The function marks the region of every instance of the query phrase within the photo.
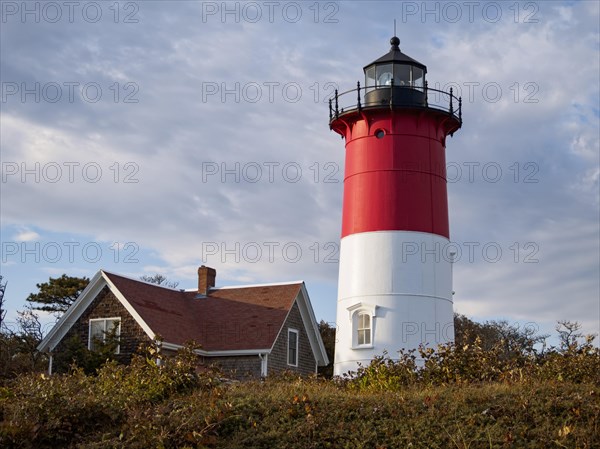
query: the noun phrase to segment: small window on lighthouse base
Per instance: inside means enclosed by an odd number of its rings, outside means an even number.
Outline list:
[[[363,312],[358,314],[357,333],[357,342],[359,346],[371,344],[371,318],[369,314]]]
[[[374,134],[376,138],[381,139],[385,136],[385,131],[381,129],[377,129]]]
[[[374,330],[374,322],[376,306],[364,303],[360,303],[348,308],[350,315],[349,317],[351,321],[352,335],[351,348],[356,349],[373,348]]]

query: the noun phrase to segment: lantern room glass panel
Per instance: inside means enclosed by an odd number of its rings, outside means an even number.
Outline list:
[[[384,64],[376,66],[376,86],[391,86],[391,81],[393,77],[393,64]]]
[[[375,88],[376,84],[376,80],[375,73],[376,75],[375,66],[370,66],[365,72],[365,84],[366,88],[365,90],[365,94],[371,91]]]
[[[366,87],[372,87],[376,85],[375,70],[375,66],[370,66],[372,67],[367,68],[366,73],[365,83]]]
[[[421,88],[421,90],[424,86],[424,74],[422,69],[417,67],[412,66],[412,81],[413,79],[412,85],[417,88]]]
[[[394,86],[405,86],[407,87],[411,85],[411,74],[410,72],[411,66],[400,64],[396,64],[394,68]]]

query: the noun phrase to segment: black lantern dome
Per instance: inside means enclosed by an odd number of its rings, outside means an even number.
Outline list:
[[[366,93],[365,100],[367,105],[372,105],[389,102],[391,94],[393,96],[393,104],[416,105],[425,105],[425,97],[424,93],[426,66],[401,52],[399,47],[400,39],[395,36],[390,39],[391,48],[389,52],[371,63],[364,67]]]

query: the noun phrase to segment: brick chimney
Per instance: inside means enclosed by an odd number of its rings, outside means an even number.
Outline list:
[[[213,268],[203,265],[198,268],[198,293],[202,295],[207,295],[210,288],[215,286],[216,270]]]

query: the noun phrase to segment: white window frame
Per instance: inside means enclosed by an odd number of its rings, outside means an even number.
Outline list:
[[[349,312],[349,318],[351,322],[351,349],[370,349],[374,348],[374,341],[375,331],[374,333],[376,312],[377,306],[361,302],[352,306],[347,308]],[[359,344],[358,337],[359,330],[365,330],[359,327],[359,316],[364,314],[368,315],[370,319],[369,335],[369,343]]]
[[[357,346],[363,346],[372,345],[371,336],[372,338],[372,317],[368,312],[364,311],[360,311],[356,313],[358,323],[356,328],[357,336]],[[368,320],[368,326],[362,327],[361,317],[366,317]],[[364,342],[362,343],[360,342],[361,338],[361,334],[362,332]]]
[[[118,325],[117,336],[120,342],[121,332],[121,317],[109,317],[107,318],[94,318],[89,320],[88,329],[88,349],[92,351],[92,344],[93,340],[92,333],[92,323],[102,321],[104,322],[103,337],[103,341],[105,341],[105,337],[107,332],[107,322],[111,322],[118,321]],[[115,350],[115,354],[120,354],[120,343]]]
[[[299,331],[296,329],[288,328],[287,341],[287,351],[286,349],[287,357],[287,365],[289,366],[298,367],[299,355]],[[295,363],[290,363],[290,334],[294,333],[296,336],[295,359]]]

